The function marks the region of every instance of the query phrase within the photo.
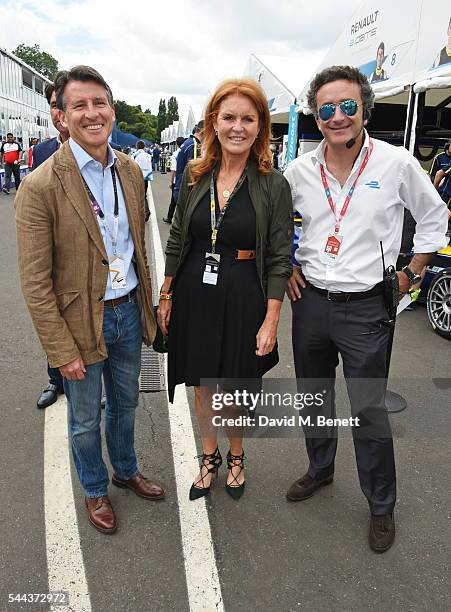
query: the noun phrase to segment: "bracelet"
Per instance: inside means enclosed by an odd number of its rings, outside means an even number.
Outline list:
[[[171,300],[172,298],[172,293],[164,292],[160,292],[159,298],[160,302],[162,300]]]

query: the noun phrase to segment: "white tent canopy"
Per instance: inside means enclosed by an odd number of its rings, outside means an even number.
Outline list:
[[[196,124],[196,121],[192,107],[190,105],[186,122],[185,133],[180,135],[187,137],[191,134],[193,129]]]
[[[244,76],[253,78],[261,85],[265,93],[273,123],[288,123],[289,106],[296,102],[296,94],[303,86],[323,57],[323,52],[315,52],[305,53],[299,57],[286,56],[288,57],[250,54],[244,73]]]
[[[436,0],[432,3],[425,0],[400,0],[396,3],[391,0],[369,0],[361,5],[320,65],[319,70],[331,65],[344,64],[356,66],[367,75],[373,87],[377,100],[397,95],[415,85],[415,91],[424,91],[431,88],[451,86],[451,58],[445,58],[447,38],[451,14],[451,6],[449,0]],[[310,83],[306,83],[299,96],[301,110],[307,113],[306,94]],[[377,66],[377,52],[383,43],[383,56],[381,65]]]
[[[178,134],[179,124],[180,123],[179,120],[177,120],[173,122],[171,126],[171,138],[170,142],[175,142],[176,139]]]
[[[178,127],[176,137],[184,137],[185,133],[185,130],[183,121],[180,117],[180,119],[178,123]]]

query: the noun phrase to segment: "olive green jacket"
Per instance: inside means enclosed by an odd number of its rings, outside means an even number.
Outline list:
[[[266,175],[259,173],[255,162],[251,161],[248,166],[247,173],[250,198],[256,214],[256,258],[257,270],[265,298],[283,300],[286,283],[292,272],[292,267],[290,254],[293,241],[292,200],[289,184],[282,174],[275,170]],[[176,276],[190,251],[192,238],[189,228],[192,215],[196,207],[209,189],[211,174],[204,175],[196,185],[190,187],[189,165],[183,176],[176,210],[166,248],[165,276]]]

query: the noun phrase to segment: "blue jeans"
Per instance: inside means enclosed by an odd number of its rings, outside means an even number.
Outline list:
[[[137,460],[134,448],[134,430],[135,412],[139,396],[139,378],[141,359],[142,334],[140,312],[136,301],[122,303],[115,308],[104,307],[103,334],[108,353],[108,360],[86,366],[85,380],[77,381],[64,379],[64,386],[69,408],[69,428],[72,445],[72,452],[79,479],[88,498],[106,495],[109,482],[108,471],[102,457],[101,428],[101,394],[103,373],[106,395],[105,420],[105,435],[108,454],[115,474],[122,479],[129,479],[138,472]]]

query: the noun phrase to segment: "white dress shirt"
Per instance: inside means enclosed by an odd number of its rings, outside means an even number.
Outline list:
[[[337,217],[342,209],[344,201],[358,173],[364,157],[369,149],[369,137],[366,130],[364,144],[345,184],[341,187],[339,182],[328,170],[324,159],[325,139],[314,151],[306,153],[292,162],[284,173],[291,187],[294,210],[302,216],[302,228],[295,258],[301,267],[306,280],[318,287],[332,291],[357,292],[369,290],[383,279],[383,269],[380,242],[383,246],[385,266],[395,265],[401,244],[404,208],[409,209],[417,223],[413,249],[418,253],[434,252],[446,247],[447,213],[446,207],[417,160],[404,147],[396,147],[380,140],[373,139],[373,150],[367,165],[357,183],[346,213],[342,221],[340,232],[343,238],[335,265],[326,265],[322,259],[328,236],[334,233],[335,219],[327,199],[321,177],[320,164],[324,167]]]
[[[180,150],[178,147],[173,153],[171,157],[171,161],[170,170],[172,172],[176,172],[177,164],[177,158],[180,151]]]

